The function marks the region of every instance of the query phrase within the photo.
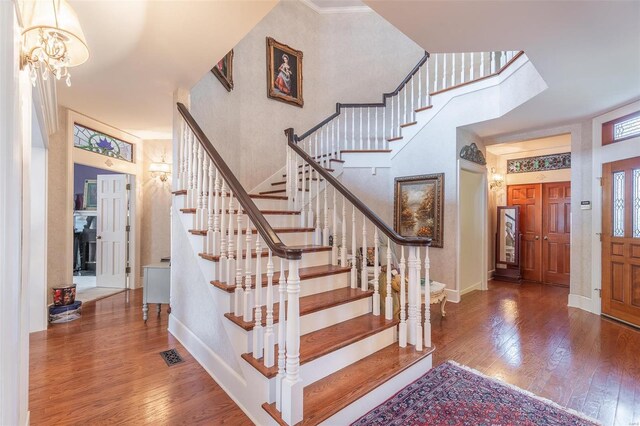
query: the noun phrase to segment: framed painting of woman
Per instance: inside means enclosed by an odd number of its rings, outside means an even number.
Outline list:
[[[302,65],[303,53],[277,41],[267,36],[267,94],[269,98],[276,99],[283,102],[302,107],[304,103],[303,98],[303,88]]]
[[[223,58],[219,60],[217,64],[213,67],[211,71],[218,79],[223,86],[230,92],[233,88],[234,85],[233,80],[233,57],[234,53],[232,49],[230,52],[226,54]]]

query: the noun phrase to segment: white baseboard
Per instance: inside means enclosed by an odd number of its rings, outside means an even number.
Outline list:
[[[247,387],[247,382],[237,372],[230,368],[226,362],[193,333],[180,321],[174,315],[170,315],[168,331],[172,334],[197,361],[226,393],[250,419],[255,424],[260,424],[265,418],[258,418],[246,408],[231,389],[231,387],[236,388],[236,391],[242,393]]]
[[[480,290],[482,287],[482,282],[478,282],[473,285],[465,289],[460,292],[460,297],[466,294],[476,290]]]
[[[593,299],[584,296],[573,294],[569,294],[568,299],[568,306],[577,308],[596,314],[600,314],[595,308]]]
[[[459,303],[461,298],[460,299],[460,294],[457,290],[445,289],[445,291],[447,295],[447,300],[448,302]]]

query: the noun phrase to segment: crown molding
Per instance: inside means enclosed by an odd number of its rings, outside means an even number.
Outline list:
[[[310,0],[300,0],[301,2],[315,12],[319,14],[330,14],[353,13],[359,13],[372,12],[372,9],[365,5],[361,6],[337,7],[320,7],[314,3]]]

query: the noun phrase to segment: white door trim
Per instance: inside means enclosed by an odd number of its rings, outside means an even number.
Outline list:
[[[456,283],[455,290],[459,301],[460,295],[461,257],[461,252],[460,248],[462,243],[461,232],[460,184],[461,174],[462,170],[482,175],[483,205],[477,210],[481,216],[481,220],[485,225],[482,234],[482,245],[480,251],[482,269],[480,274],[482,278],[480,286],[480,290],[488,290],[487,270],[486,272],[487,264],[488,231],[489,227],[488,218],[488,194],[487,171],[486,167],[463,159],[457,159],[456,206],[456,227],[457,231],[456,240]]]

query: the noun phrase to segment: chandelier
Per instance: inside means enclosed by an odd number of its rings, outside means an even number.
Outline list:
[[[67,85],[71,85],[69,68],[80,65],[88,59],[89,53],[85,38],[76,14],[66,0],[32,0],[24,2],[22,41],[22,66],[30,66],[30,76],[32,84],[35,85],[38,73],[41,73],[43,80],[47,80],[50,76],[58,80],[64,78]]]

